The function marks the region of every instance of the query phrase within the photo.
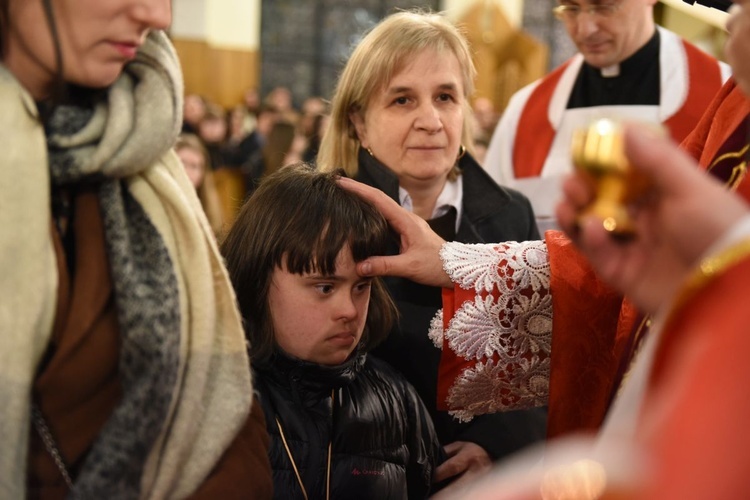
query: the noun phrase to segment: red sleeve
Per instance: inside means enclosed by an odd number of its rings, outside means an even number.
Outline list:
[[[747,428],[747,419],[750,414],[750,397],[747,386],[750,379],[750,365],[747,361],[747,354],[750,350],[750,310],[747,306],[747,285],[750,281],[750,257],[716,279],[684,306],[677,320],[668,325],[664,331],[642,416],[642,427],[646,435],[646,449],[653,457],[653,489],[641,498],[667,499],[698,498],[750,498],[750,433]]]
[[[552,350],[550,372],[548,438],[584,429],[595,430],[601,425],[618,382],[617,375],[636,320],[636,310],[617,293],[597,278],[592,268],[567,237],[557,231],[548,231],[545,237],[550,258],[553,311]]]
[[[601,425],[619,380],[623,359],[628,353],[637,311],[618,294],[598,280],[584,258],[560,232],[547,232],[546,242],[550,265],[550,285],[553,315],[552,320],[552,348],[550,357],[544,353],[533,353],[534,358],[549,363],[548,415],[548,433],[550,437],[584,429],[596,429]],[[484,362],[493,362],[498,366],[477,377],[476,388],[472,385],[471,398],[449,398],[453,401],[464,399],[471,405],[471,413],[477,414],[488,411],[514,407],[515,385],[513,367],[504,365],[500,358],[468,359],[456,353],[444,338],[438,380],[438,403],[441,408],[454,411],[469,409],[454,406],[448,407],[448,399],[458,380]],[[474,302],[477,296],[476,290],[464,290],[457,286],[443,292],[443,322],[446,330],[457,310],[467,301]],[[488,293],[481,292],[480,298]]]
[[[444,337],[438,380],[438,404],[450,410],[478,414],[491,411],[523,408],[530,404],[540,404],[539,397],[544,398],[548,406],[548,433],[550,437],[586,429],[597,429],[602,423],[619,380],[624,360],[629,354],[637,312],[621,296],[599,281],[585,259],[561,232],[548,231],[545,240],[549,263],[550,281],[545,293],[551,296],[552,315],[551,350],[543,351],[515,352],[512,361],[496,354],[478,359],[465,357],[456,353]],[[446,330],[456,313],[465,302],[482,302],[488,291],[462,290],[459,286],[443,292],[443,322]],[[527,383],[527,378],[519,375],[518,370],[528,370],[527,365],[542,366],[547,362],[548,370],[536,372],[535,377],[546,371],[549,375],[547,391],[532,393],[517,384]],[[507,261],[501,258],[497,275],[508,277]],[[497,312],[501,317],[510,313],[500,307]],[[537,344],[518,342],[522,348]],[[517,363],[518,357],[527,359],[528,363]],[[498,288],[493,288],[491,294],[497,298]],[[543,383],[536,378],[535,384]]]
[[[717,111],[722,105],[729,95],[732,94],[736,86],[735,82],[733,78],[729,79],[718,92],[690,134],[681,142],[681,147],[691,155],[697,162],[705,161],[704,154],[704,148],[713,149],[709,140],[709,135],[715,131],[714,125],[714,121],[717,115]],[[708,164],[702,164],[702,168],[707,168]],[[722,143],[724,138],[718,139]]]
[[[455,381],[466,369],[471,367],[475,364],[475,360],[468,360],[456,354],[449,346],[446,339],[444,339],[439,367],[437,395],[436,405],[439,410],[446,411],[458,409],[449,406],[448,401],[449,392]],[[476,294],[474,290],[465,290],[456,285],[453,289],[442,288],[443,314],[443,330],[445,331],[454,315],[465,301],[474,301]]]

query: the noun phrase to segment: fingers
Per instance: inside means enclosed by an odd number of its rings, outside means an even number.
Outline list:
[[[438,483],[458,475],[465,471],[467,465],[462,460],[451,457],[435,469],[435,477],[434,481]]]
[[[579,230],[577,222],[578,214],[578,209],[576,208],[565,200],[563,200],[556,206],[556,216],[559,226],[568,237],[575,242],[578,238]]]
[[[561,228],[572,240],[576,240],[578,235],[578,226],[577,221],[578,215],[584,208],[590,204],[594,196],[594,187],[587,177],[579,173],[574,173],[567,177],[562,185],[563,197],[556,207],[556,217]]]
[[[588,205],[594,199],[594,187],[589,178],[582,174],[574,174],[567,177],[562,184],[562,188],[565,199],[569,201],[575,208],[580,209]]]
[[[444,270],[439,255],[440,248],[444,242],[429,226],[423,219],[404,209],[380,190],[346,178],[340,178],[338,182],[340,186],[372,203],[375,208],[381,212],[391,226],[401,237],[401,254],[395,256],[379,257],[372,257],[358,264],[357,269],[361,276],[400,276],[428,286],[452,287],[452,283]]]
[[[730,7],[728,11],[728,16],[726,20],[726,29],[730,34],[734,33],[737,24],[743,12],[743,7],[740,3],[734,2]]]
[[[413,255],[402,254],[390,256],[374,256],[357,263],[357,273],[362,276],[374,277],[379,276],[394,276],[406,278],[424,285],[445,288],[451,288],[453,284],[443,268],[439,255],[439,247],[433,249],[429,247]]]
[[[598,260],[596,256],[608,256],[617,249],[617,244],[611,240],[611,233],[607,232],[602,224],[602,220],[597,217],[592,215],[581,218],[578,222],[579,226],[579,245],[592,260]],[[601,269],[601,263],[595,261],[594,264],[598,264]]]
[[[720,213],[721,217],[728,220],[727,213],[732,209],[733,214],[741,212],[737,201],[717,179],[710,175],[698,166],[694,159],[667,138],[656,136],[639,128],[629,127],[626,130],[626,153],[634,168],[645,174],[649,177],[661,203],[670,203],[684,207],[702,204],[706,211]]]
[[[463,446],[464,442],[458,441],[454,441],[444,446],[444,449],[447,455],[450,457],[456,454]]]
[[[480,446],[471,442],[456,441],[448,444],[444,448],[449,458],[436,469],[436,477],[438,482],[452,477],[472,471],[478,473],[489,469],[492,463],[491,459],[485,450]]]
[[[404,209],[382,191],[372,187],[348,178],[342,177],[338,179],[338,184],[345,189],[356,194],[370,203],[381,213],[392,227],[400,234],[404,234],[413,225],[412,214]]]

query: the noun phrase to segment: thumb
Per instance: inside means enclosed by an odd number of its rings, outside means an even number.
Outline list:
[[[359,275],[368,277],[387,276],[402,276],[403,274],[398,272],[399,268],[398,255],[394,256],[376,256],[365,259],[357,264],[357,271]]]

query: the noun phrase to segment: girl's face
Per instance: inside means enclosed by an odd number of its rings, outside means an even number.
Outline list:
[[[335,275],[325,276],[315,272],[301,275],[289,273],[285,268],[277,267],[273,272],[268,299],[277,343],[283,351],[300,359],[324,365],[338,365],[348,358],[360,341],[366,321],[370,297],[371,279],[357,275],[351,252],[347,244],[340,252],[337,258]]]
[[[205,159],[202,153],[190,147],[182,147],[176,151],[183,165],[187,175],[193,185],[196,189],[200,187],[203,182],[205,167]]]
[[[52,8],[62,54],[65,81],[86,87],[99,88],[106,87],[115,81],[128,61],[134,59],[139,48],[144,42],[149,32],[154,29],[165,29],[171,24],[171,0],[52,0]],[[30,93],[37,99],[48,97],[56,78],[57,68],[54,44],[41,0],[9,0],[9,20],[6,39],[7,47],[3,62]]]

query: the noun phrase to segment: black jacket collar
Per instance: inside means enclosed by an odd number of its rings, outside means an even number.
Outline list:
[[[284,386],[293,387],[308,393],[326,393],[333,389],[347,385],[353,381],[362,370],[367,356],[365,352],[355,351],[344,363],[333,366],[327,366],[302,360],[289,355],[279,349],[266,367],[255,367],[259,372],[271,379]]]
[[[496,184],[492,179],[470,154],[466,153],[459,161],[459,166],[463,180],[463,208],[457,236],[458,241],[482,242],[482,240],[471,226],[503,210],[512,201],[509,192],[504,188]],[[394,173],[361,147],[358,158],[359,169],[355,179],[359,181],[379,189],[385,193],[396,202],[400,204],[398,179]]]

